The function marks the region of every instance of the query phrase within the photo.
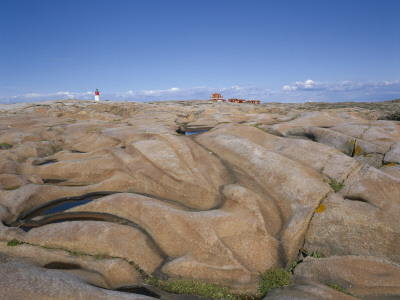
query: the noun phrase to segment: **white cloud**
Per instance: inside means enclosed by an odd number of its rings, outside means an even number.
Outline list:
[[[326,101],[330,102],[339,101],[375,101],[396,99],[400,97],[400,80],[388,81],[352,81],[330,82],[320,82],[311,80],[307,80],[303,82],[297,81],[289,85],[283,86],[282,91],[283,94],[293,99],[302,99],[306,101],[310,100],[315,101]]]
[[[173,87],[168,89],[152,90],[136,90],[138,91],[129,90],[126,92],[112,94],[103,96],[108,99],[121,100],[144,101],[171,100],[185,100],[190,99],[194,100],[209,99],[211,93],[220,92],[227,98],[244,98],[248,99],[250,98],[259,99],[263,98],[272,93],[270,90],[260,87],[249,85],[244,85],[242,86],[235,86],[219,88],[205,87],[196,87],[184,89],[176,87]]]
[[[88,100],[94,98],[94,92],[90,91],[84,92],[78,92],[58,91],[60,92],[46,93],[31,93],[20,95],[15,95],[7,98],[2,96],[0,99],[0,103],[24,102],[30,102],[41,101],[52,100],[73,99],[77,99]]]
[[[352,81],[330,82],[316,82],[312,80],[307,80],[303,82],[297,81],[290,85],[285,85],[282,90],[291,92],[292,91],[324,91],[322,90],[331,91],[357,91],[370,89],[374,90],[384,88],[398,88],[400,85],[400,81],[396,80],[392,81]]]
[[[271,90],[261,86],[249,85],[239,85],[217,88],[204,86],[189,88],[172,87],[168,89],[138,90],[129,89],[125,92],[104,93],[100,91],[102,101],[108,99],[114,101],[149,101],[172,100],[192,100],[209,99],[211,93],[219,92],[226,98],[259,99],[264,102],[306,102],[310,100],[315,101],[326,101],[330,102],[339,101],[374,101],[395,99],[400,97],[400,80],[388,81],[352,81],[330,82],[320,82],[309,79],[303,82],[297,81],[288,85],[284,85],[281,90]],[[0,97],[0,103],[27,102],[64,99],[71,99],[94,100],[94,91],[78,92],[59,91],[51,93],[30,93],[22,95],[17,95],[9,97]]]

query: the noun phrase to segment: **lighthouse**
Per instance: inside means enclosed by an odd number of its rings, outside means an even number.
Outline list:
[[[95,94],[95,101],[100,101],[100,95],[98,89],[96,89]]]

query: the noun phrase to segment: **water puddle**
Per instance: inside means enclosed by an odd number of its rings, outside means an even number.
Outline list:
[[[96,199],[110,195],[112,193],[97,193],[95,194],[89,194],[85,196],[81,197],[69,197],[56,200],[50,202],[37,207],[20,216],[19,219],[22,220],[32,219],[39,216],[44,216],[56,213],[64,212],[64,211],[74,207],[80,206],[88,203]]]
[[[83,205],[90,202],[96,198],[93,196],[90,197],[88,197],[83,200],[77,201],[65,202],[51,208],[43,212],[42,211],[42,215],[46,215],[55,213],[62,212],[68,209],[82,205]]]
[[[180,126],[178,130],[177,131],[178,133],[183,134],[187,136],[191,135],[200,134],[208,131],[212,129],[214,127],[204,126],[195,126],[188,125],[184,126]]]
[[[193,131],[189,132],[187,131],[186,130],[185,135],[189,136],[187,135],[190,135],[198,134],[209,131],[207,130],[201,130],[197,131]]]
[[[43,162],[34,163],[33,165],[39,166],[52,164],[58,162],[58,160],[54,159],[49,159],[51,160],[41,161]]]

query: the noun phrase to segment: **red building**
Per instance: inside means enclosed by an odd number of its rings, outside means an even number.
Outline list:
[[[242,103],[247,102],[243,99],[231,98],[232,99],[228,99],[228,102],[235,103]]]
[[[246,103],[256,104],[260,104],[260,100],[250,100],[246,101]]]
[[[226,102],[226,101],[222,96],[222,95],[218,93],[215,93],[211,95],[210,100],[213,101],[222,102]]]

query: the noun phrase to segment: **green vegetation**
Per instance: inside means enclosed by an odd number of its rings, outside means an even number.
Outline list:
[[[50,147],[52,151],[51,154],[52,155],[56,154],[58,152],[62,151],[63,149],[62,147],[55,145],[51,145]]]
[[[389,120],[400,121],[400,111],[393,111],[395,112],[391,112],[381,116],[377,119],[381,120]]]
[[[171,279],[166,281],[162,281],[154,278],[150,278],[152,279],[148,279],[147,283],[169,292],[179,294],[192,294],[207,298],[214,299],[247,299],[240,296],[232,293],[225,287],[218,285],[188,280],[176,279]],[[246,298],[249,299],[255,299],[253,298]]]
[[[281,268],[282,269],[268,270],[263,274],[260,275],[260,278],[259,291],[262,296],[266,295],[271,289],[282,287],[289,285],[291,280],[291,273],[285,269]]]
[[[261,130],[264,131],[264,129],[259,126],[263,124],[259,123],[258,123],[256,124],[250,125],[253,127]]]
[[[299,262],[298,261],[294,261],[292,264],[290,269],[288,270],[291,272],[293,272],[294,268],[298,265]]]
[[[353,296],[353,295],[339,286],[335,284],[331,284],[327,283],[327,287],[328,286],[333,289],[340,292],[348,295]]]
[[[3,190],[8,190],[8,191],[12,190],[16,190],[16,189],[20,188],[20,185],[11,185],[13,186],[8,186],[3,188]]]
[[[67,252],[71,255],[76,256],[78,256],[83,255],[83,254],[77,251],[69,250],[64,250]]]
[[[326,257],[324,255],[316,252],[312,252],[310,256],[314,258],[321,258]]]
[[[13,147],[13,145],[5,142],[1,142],[3,143],[0,143],[0,150],[5,150],[9,149]]]
[[[69,250],[65,248],[53,247],[42,245],[44,246],[39,246],[44,249],[56,250],[60,250],[68,252],[70,255],[77,256],[86,255],[88,254],[81,253],[77,251]]]
[[[115,257],[104,254],[96,254],[92,256],[96,259],[110,259],[117,258],[119,257]]]
[[[102,129],[101,128],[97,128],[97,127],[95,128],[89,128],[85,130],[86,132],[91,133],[100,133],[98,134],[102,133]]]
[[[22,242],[16,239],[13,239],[7,242],[7,246],[14,246],[21,245],[22,243]]]
[[[257,300],[261,299],[272,289],[287,286],[291,281],[291,273],[282,268],[280,269],[269,270],[262,274],[260,274],[259,293],[255,295],[238,294],[231,292],[227,288],[220,285],[181,279],[171,279],[164,281],[149,275],[146,283],[168,292],[178,294],[188,294],[197,295],[201,297],[213,299],[245,300]]]
[[[342,183],[335,182],[337,181],[334,178],[329,184],[331,187],[335,192],[336,193],[340,191],[345,185]]]

